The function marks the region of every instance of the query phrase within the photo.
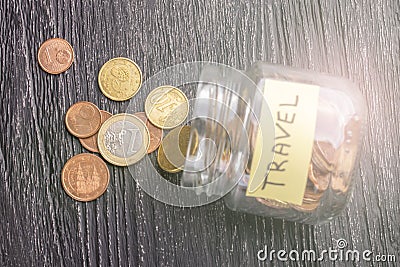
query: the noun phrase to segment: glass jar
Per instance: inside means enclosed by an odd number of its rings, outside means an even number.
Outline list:
[[[355,85],[348,80],[309,71],[272,64],[257,62],[244,74],[229,68],[222,69],[215,66],[204,67],[201,80],[209,81],[199,85],[193,111],[192,132],[181,185],[187,187],[196,187],[198,194],[223,195],[226,204],[230,209],[258,215],[278,218],[311,224],[319,224],[329,221],[342,211],[351,195],[353,180],[353,171],[357,165],[361,137],[365,114],[365,104],[362,96]]]

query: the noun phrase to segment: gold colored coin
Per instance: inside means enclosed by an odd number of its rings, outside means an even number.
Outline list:
[[[160,168],[170,173],[176,173],[181,171],[182,170],[173,165],[167,160],[162,143],[161,144],[159,147],[157,157],[157,161]]]
[[[136,63],[128,58],[118,57],[119,58],[114,58],[105,63],[100,70],[98,77],[99,86],[103,94],[107,97],[113,100],[118,101],[124,101],[129,99],[133,97],[138,91],[141,85],[142,81],[142,74],[140,69]]]
[[[182,91],[175,87],[171,86],[161,86],[151,91],[146,100],[145,105],[145,111],[146,115],[151,122],[158,127],[165,129],[171,129],[176,127],[185,121],[188,115],[189,109],[189,104],[188,100],[186,96]]]
[[[265,205],[272,208],[281,209],[285,209],[289,208],[289,205],[285,202],[284,202],[277,200],[268,199],[262,198],[256,198],[256,200],[264,205]]]
[[[98,133],[98,145],[99,151],[103,158],[112,164],[119,166],[126,166],[131,165],[139,161],[146,155],[150,141],[150,135],[148,130],[144,123],[140,119],[133,115],[129,114],[117,114],[106,120],[101,127]]]
[[[159,148],[157,160],[160,167],[164,170],[171,173],[175,173],[183,170],[184,165],[188,148],[189,141],[190,137],[190,126],[183,126],[174,129],[168,133],[162,142]],[[199,143],[195,139],[194,143]]]
[[[87,153],[83,153],[74,156],[68,160],[63,169],[61,175],[62,185],[67,194],[74,199],[80,201],[91,201],[101,196],[106,190],[108,186],[110,177],[108,168],[105,162],[100,158],[92,154]]]

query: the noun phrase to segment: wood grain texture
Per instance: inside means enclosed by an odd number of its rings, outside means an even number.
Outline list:
[[[0,266],[260,266],[265,265],[257,260],[257,251],[266,245],[272,249],[315,249],[320,252],[332,246],[334,239],[345,238],[352,249],[369,249],[382,254],[395,254],[400,262],[400,146],[400,91],[399,87],[400,11],[399,1],[370,0],[350,1],[328,0],[236,1],[232,0],[218,1],[195,0],[183,1],[115,1],[49,0],[37,1],[1,0],[0,5],[1,31],[0,74],[0,213]],[[110,166],[111,178],[107,194],[92,203],[79,203],[68,197],[61,188],[60,172],[67,159],[84,151],[78,140],[69,135],[64,125],[64,115],[69,106],[79,100],[88,100],[113,113],[124,111],[128,104],[111,101],[102,95],[97,84],[97,73],[104,62],[117,55],[132,58],[142,68],[145,79],[170,65],[197,60],[217,61],[244,70],[256,60],[260,60],[316,70],[346,77],[358,83],[368,105],[368,124],[352,199],[341,216],[328,224],[316,227],[234,212],[227,209],[222,200],[200,208],[184,209],[164,205],[147,196],[136,184],[127,169]],[[63,37],[72,43],[76,54],[75,64],[66,73],[55,76],[44,73],[37,63],[36,56],[40,43],[51,37]],[[296,262],[285,263],[274,261],[270,265],[317,266],[364,266],[368,263]],[[138,111],[142,110],[147,92],[140,92],[135,98]]]

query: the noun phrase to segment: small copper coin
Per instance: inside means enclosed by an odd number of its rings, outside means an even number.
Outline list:
[[[92,154],[86,153],[82,153],[70,158],[66,163],[62,171],[61,180],[62,178],[62,185],[67,194],[74,199],[80,201],[91,201],[101,196],[106,190],[108,186],[110,177],[108,168],[105,162],[100,158]]]
[[[152,123],[157,126],[164,129],[172,129],[176,127],[185,121],[188,115],[189,109],[189,102],[185,94],[179,89],[173,86],[166,85],[158,87],[150,92],[146,99],[145,104],[145,111],[147,116]]]
[[[39,64],[43,70],[51,74],[59,74],[69,69],[73,62],[74,56],[73,48],[66,40],[59,38],[52,38],[44,42],[40,47],[38,51],[38,60]]]
[[[98,133],[94,134],[94,135],[87,138],[80,138],[79,140],[82,146],[88,150],[92,152],[99,153],[98,146]],[[101,116],[101,125],[109,118],[113,115],[112,114],[106,111],[102,110],[100,110]]]
[[[163,135],[163,131],[162,129],[157,127],[150,122],[145,114],[145,112],[138,112],[134,114],[134,115],[144,122],[149,131],[150,135],[150,142],[149,147],[147,151],[148,154],[153,152],[154,151],[160,146],[162,139]]]
[[[76,103],[69,108],[66,114],[65,120],[66,126],[69,132],[73,135],[79,138],[86,138],[91,136],[97,133],[101,125],[101,113],[97,106],[92,103],[84,101]]]

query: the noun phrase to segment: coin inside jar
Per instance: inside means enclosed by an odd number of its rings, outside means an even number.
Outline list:
[[[87,153],[82,153],[70,158],[65,165],[62,171],[62,185],[67,194],[74,199],[80,201],[91,201],[101,196],[106,190],[108,186],[110,177],[108,168],[105,162],[95,155]]]
[[[39,64],[43,70],[51,74],[59,74],[69,69],[73,62],[74,54],[72,46],[65,40],[61,38],[53,38],[45,41],[40,47],[38,51],[38,60]]]
[[[149,131],[143,122],[135,116],[130,114],[117,114],[105,121],[101,127],[98,134],[98,145],[100,154],[102,155],[104,159],[113,164],[119,166],[126,166],[131,165],[139,161],[146,155],[150,140]]]
[[[101,125],[101,113],[97,106],[92,103],[84,101],[76,103],[69,108],[66,114],[65,119],[66,126],[69,132],[73,135],[79,138],[86,138],[96,134],[99,129]]]
[[[118,101],[124,101],[129,99],[133,97],[138,91],[141,85],[142,81],[142,74],[140,69],[136,63],[128,58],[118,57],[110,60],[105,63],[100,70],[98,77],[99,86],[103,94],[107,97],[113,100]]]
[[[189,104],[188,100],[186,96],[182,91],[175,87],[171,86],[161,86],[151,91],[146,99],[145,106],[145,111],[146,115],[151,122],[158,127],[165,129],[171,129],[176,127],[185,121],[188,115],[189,109]]]
[[[92,136],[85,138],[80,138],[79,140],[83,147],[92,152],[94,152],[99,153],[97,139],[98,139],[98,135],[97,133]],[[112,114],[106,111],[102,110],[100,110],[101,116],[101,125],[109,118],[113,115]]]
[[[150,122],[144,112],[138,112],[134,114],[134,115],[143,121],[148,129],[150,134],[150,142],[149,147],[147,151],[148,154],[153,152],[160,146],[163,135],[163,131],[161,128],[157,127]]]

